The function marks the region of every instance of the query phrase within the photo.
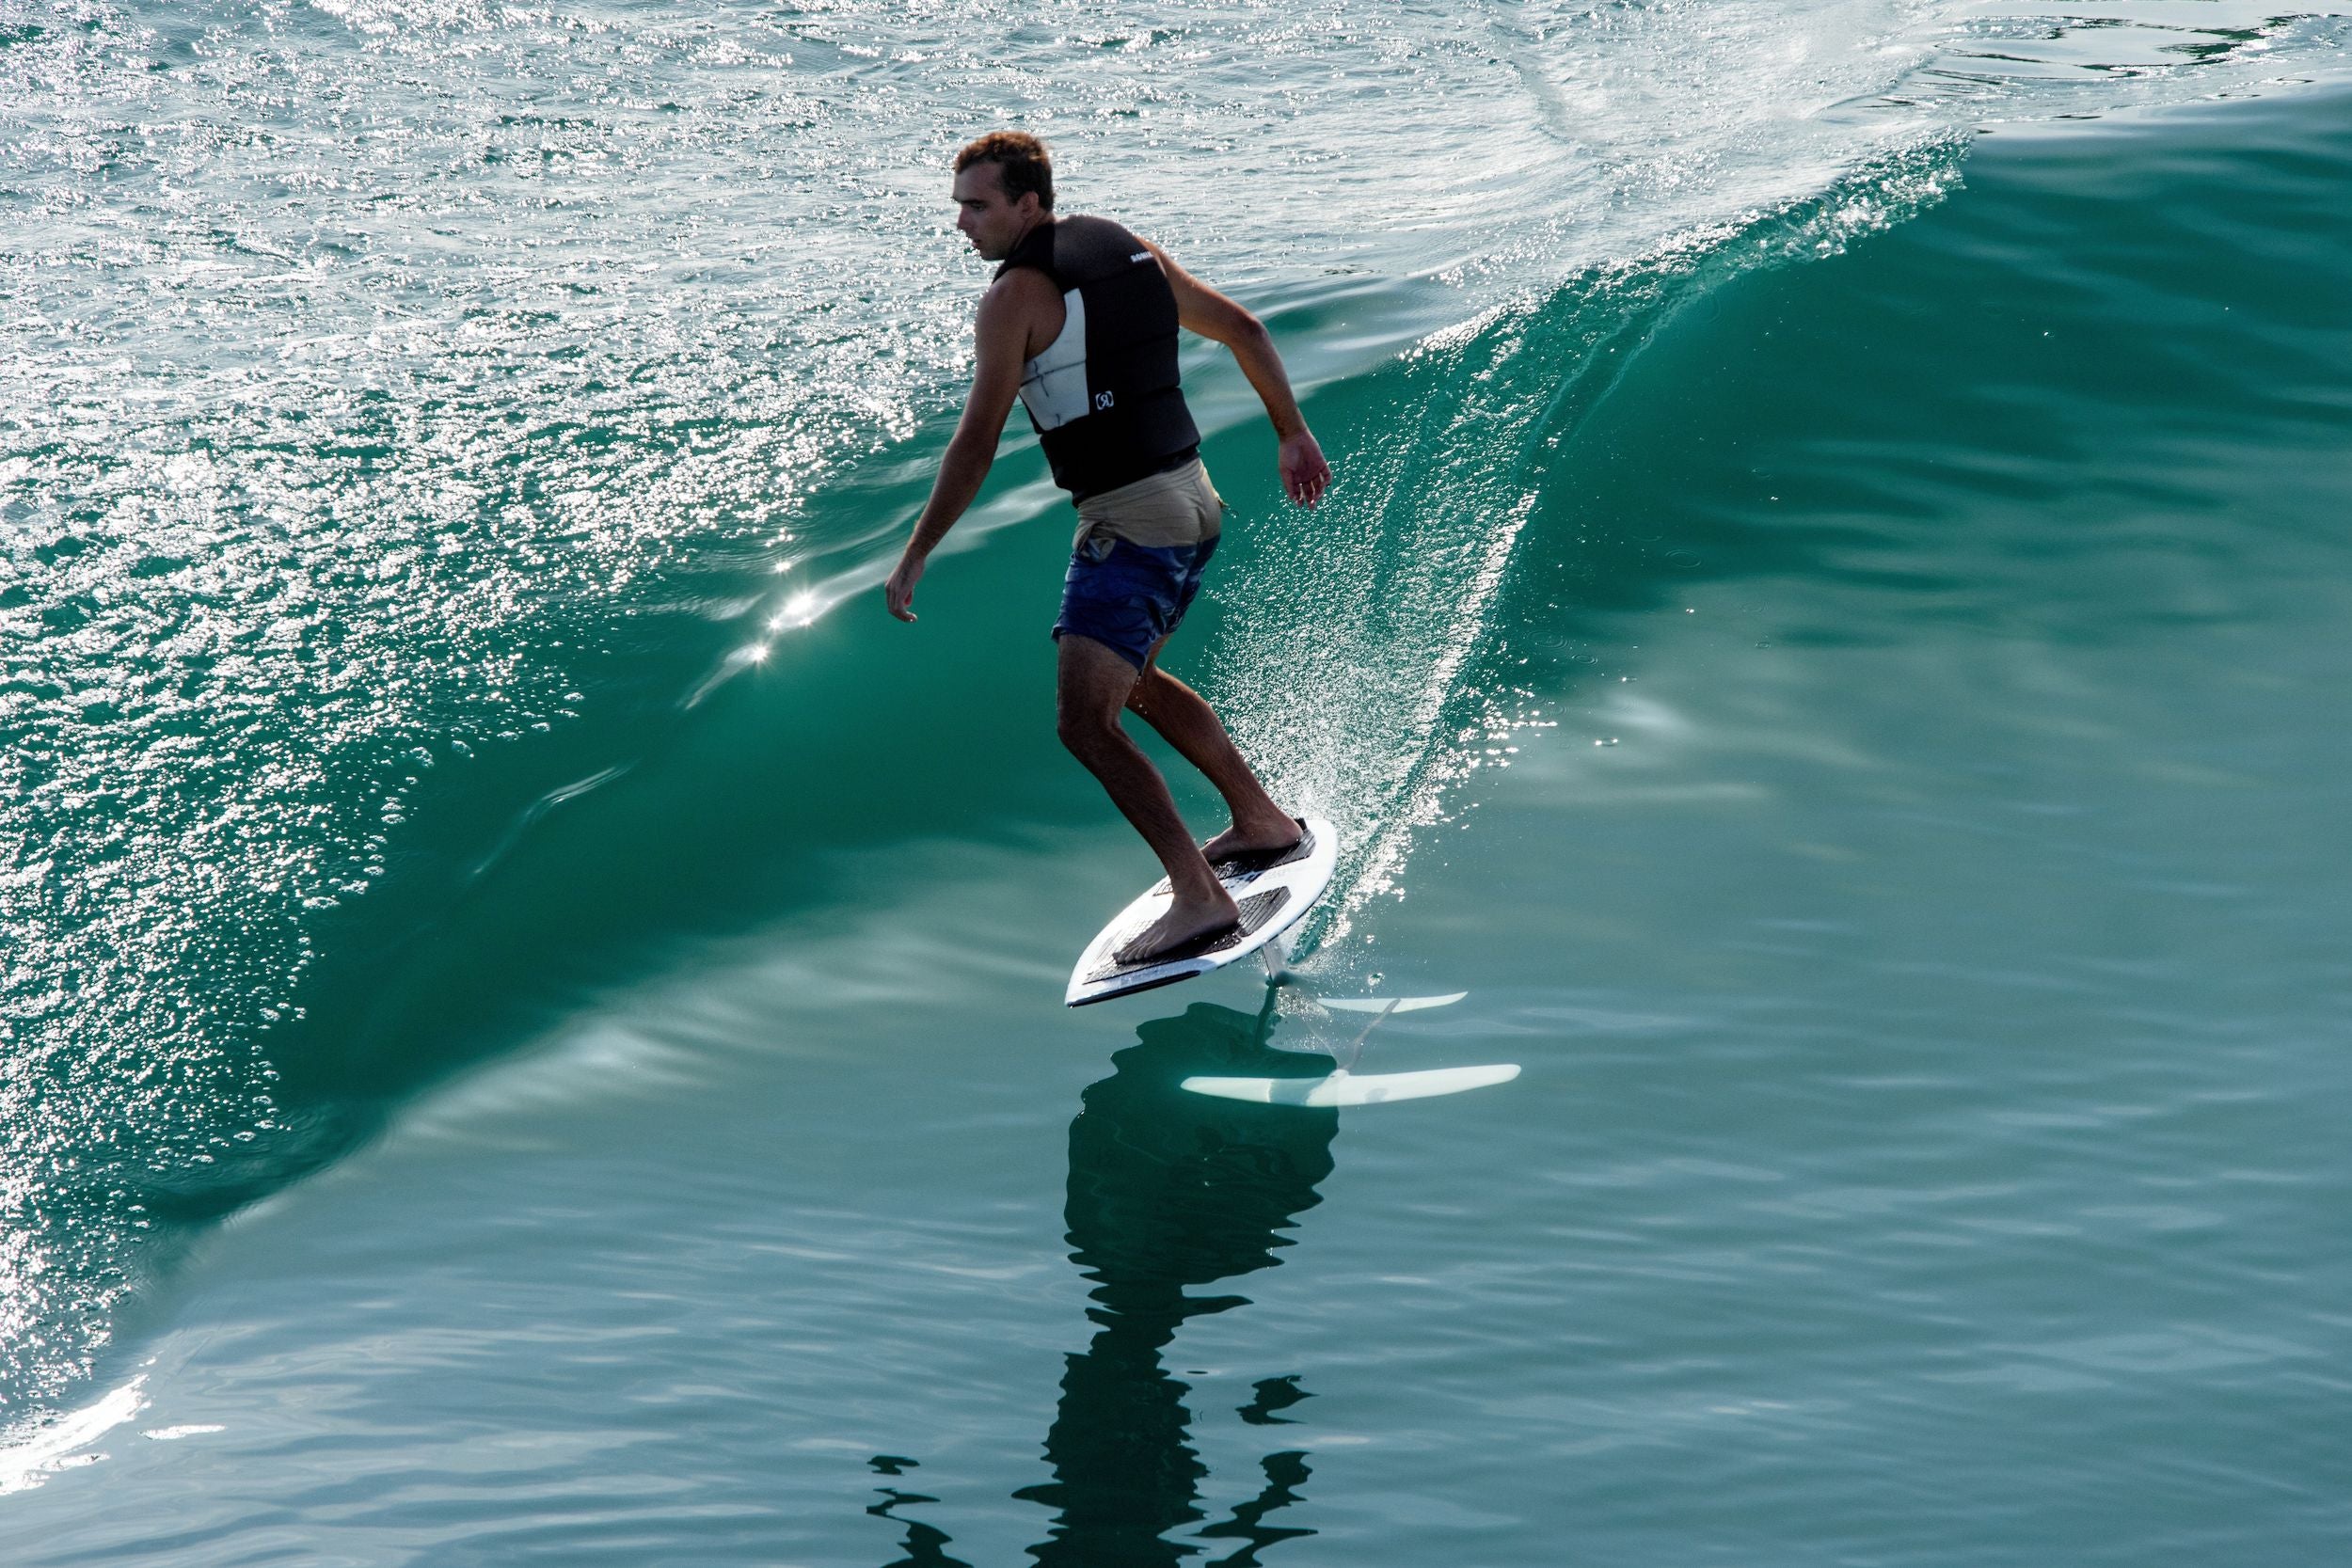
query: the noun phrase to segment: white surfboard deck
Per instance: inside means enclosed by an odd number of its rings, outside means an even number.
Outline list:
[[[1243,911],[1240,925],[1134,965],[1120,966],[1110,955],[1164,914],[1173,895],[1165,878],[1125,908],[1090,942],[1071,974],[1065,1005],[1078,1006],[1184,980],[1252,956],[1296,926],[1327,890],[1336,866],[1337,834],[1326,819],[1311,816],[1300,819],[1304,833],[1297,847],[1277,854],[1235,858],[1216,864],[1219,879]]]
[[[1341,1069],[1322,1078],[1281,1078],[1195,1076],[1183,1080],[1181,1086],[1190,1092],[1244,1101],[1310,1107],[1336,1107],[1381,1103],[1453,1094],[1508,1082],[1518,1076],[1521,1069],[1513,1063],[1376,1074],[1356,1074]]]

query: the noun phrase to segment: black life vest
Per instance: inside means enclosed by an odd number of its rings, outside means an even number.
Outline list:
[[[1180,388],[1177,350],[1178,313],[1172,289],[1152,252],[1131,232],[1105,218],[1077,215],[1040,222],[999,266],[996,277],[1018,266],[1043,272],[1063,293],[1067,321],[1061,334],[1025,366],[1020,393],[1052,467],[1055,482],[1080,499],[1177,467],[1195,456],[1200,438]]]

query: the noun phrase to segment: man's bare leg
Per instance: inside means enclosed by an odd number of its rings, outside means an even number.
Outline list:
[[[1212,706],[1185,683],[1159,668],[1157,647],[1126,698],[1126,706],[1138,715],[1216,787],[1228,805],[1232,826],[1202,847],[1203,858],[1210,862],[1237,853],[1288,848],[1301,836],[1297,822],[1273,800],[1229,736]]]
[[[1108,646],[1083,636],[1066,633],[1057,641],[1057,731],[1065,746],[1098,778],[1115,803],[1160,860],[1169,879],[1174,900],[1167,914],[1114,955],[1123,963],[1132,963],[1235,923],[1239,911],[1189,834],[1158,769],[1120,726],[1119,717],[1138,679],[1136,671]]]

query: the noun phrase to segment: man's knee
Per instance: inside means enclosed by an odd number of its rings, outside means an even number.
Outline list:
[[[1064,704],[1057,708],[1057,733],[1063,745],[1073,753],[1083,757],[1097,752],[1115,740],[1117,726],[1115,715],[1097,711],[1091,705]]]

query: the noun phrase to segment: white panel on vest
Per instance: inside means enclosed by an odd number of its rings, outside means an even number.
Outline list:
[[[1052,344],[1027,362],[1020,396],[1040,431],[1051,431],[1091,412],[1087,376],[1085,309],[1081,293],[1073,288],[1063,294],[1067,322]]]

